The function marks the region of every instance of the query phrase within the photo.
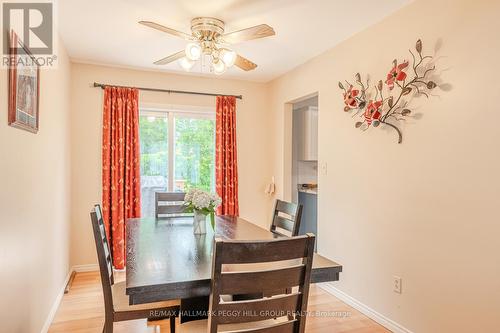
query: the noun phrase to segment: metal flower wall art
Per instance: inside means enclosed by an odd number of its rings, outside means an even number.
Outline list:
[[[436,83],[428,78],[436,67],[432,64],[433,56],[422,54],[422,40],[417,40],[415,47],[416,51],[409,50],[412,57],[412,64],[405,60],[401,62],[394,60],[385,81],[380,80],[372,89],[368,78],[365,84],[358,72],[355,76],[355,83],[351,84],[348,80],[345,84],[339,81],[339,88],[343,90],[344,106],[344,112],[354,111],[353,117],[359,116],[363,120],[355,122],[355,127],[365,131],[372,126],[377,128],[381,123],[395,129],[398,135],[398,143],[402,143],[402,133],[398,126],[398,122],[412,116],[412,111],[409,104],[412,97],[421,96],[429,97],[430,91],[437,87]]]

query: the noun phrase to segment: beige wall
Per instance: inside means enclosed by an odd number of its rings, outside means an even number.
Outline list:
[[[59,292],[69,271],[70,184],[69,98],[70,64],[61,42],[59,42],[59,65],[58,69],[42,70],[40,82],[40,129],[37,135],[7,126],[7,108],[8,78],[6,69],[0,70],[0,213],[0,271],[0,332],[24,333],[40,331]]]
[[[187,90],[231,94],[242,94],[244,99],[237,102],[237,135],[238,151],[240,215],[251,220],[260,225],[267,226],[271,215],[272,199],[264,194],[265,185],[271,180],[272,174],[273,145],[270,143],[274,136],[268,111],[268,94],[264,84],[222,79],[216,77],[204,78],[182,75],[114,68],[82,64],[72,64],[72,123],[71,127],[72,137],[72,217],[71,262],[75,265],[96,263],[95,248],[90,228],[89,212],[93,204],[101,202],[101,153],[102,89],[90,87],[93,82],[182,90]],[[215,97],[145,92],[140,92],[140,103],[172,105],[215,106]]]
[[[498,115],[500,41],[498,37],[500,1],[443,1],[419,0],[365,31],[356,35],[324,54],[297,68],[271,83],[272,110],[276,129],[276,155],[275,172],[282,189],[288,186],[289,135],[290,111],[285,111],[285,102],[319,91],[319,163],[327,163],[327,174],[319,174],[319,252],[343,264],[344,270],[336,287],[375,310],[415,332],[498,332],[500,301],[500,253],[498,208],[500,204],[500,132],[497,119]],[[442,81],[452,85],[451,91],[436,90],[441,97],[419,98],[414,101],[423,118],[403,124],[404,142],[398,146],[394,132],[378,128],[362,132],[354,128],[354,120],[343,111],[343,101],[336,82],[345,79],[352,80],[355,73],[370,74],[373,79],[384,78],[394,58],[409,58],[408,50],[418,38],[422,38],[425,52],[432,52],[440,39],[443,43],[439,50],[438,73]],[[403,292],[400,296],[392,291],[392,275],[403,277]]]
[[[290,198],[291,107],[285,103],[319,91],[319,144],[320,164],[327,163],[328,171],[319,175],[319,252],[342,263],[345,269],[336,287],[375,310],[415,332],[493,332],[499,327],[500,291],[499,226],[496,209],[500,204],[500,164],[497,96],[500,86],[497,79],[500,42],[495,33],[500,30],[498,1],[444,1],[418,0],[380,23],[268,84],[140,71],[81,64],[70,65],[63,49],[59,51],[60,69],[42,72],[40,133],[35,135],[7,126],[7,78],[5,70],[0,73],[0,152],[2,159],[0,166],[1,256],[1,332],[38,332],[42,325],[71,265],[94,264],[96,260],[88,213],[94,203],[100,202],[100,158],[102,90],[90,87],[94,81],[118,84],[243,94],[244,98],[237,107],[241,215],[263,226],[269,225],[272,199],[263,194],[266,183],[276,175],[278,197]],[[404,144],[396,145],[394,132],[376,128],[363,133],[354,128],[353,119],[342,111],[343,103],[336,81],[350,78],[357,71],[383,79],[394,57],[408,58],[407,50],[418,38],[422,38],[425,50],[432,52],[440,40],[438,72],[442,81],[451,84],[452,89],[428,100],[416,99],[417,110],[424,116],[403,126]],[[168,105],[214,106],[214,98],[141,92],[141,102]],[[403,277],[403,293],[399,295],[392,292],[392,275]]]

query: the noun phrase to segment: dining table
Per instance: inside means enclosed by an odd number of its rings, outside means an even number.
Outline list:
[[[208,299],[211,287],[212,253],[214,237],[231,240],[267,240],[281,237],[265,229],[242,218],[226,216],[215,216],[215,231],[208,227],[206,234],[198,235],[193,233],[193,216],[190,217],[160,218],[131,218],[126,221],[126,293],[129,297],[129,305],[134,305],[174,299],[181,299],[181,307],[187,307],[192,300]],[[313,258],[311,278],[311,283],[334,281],[339,280],[339,273],[343,270],[341,265],[316,253]]]

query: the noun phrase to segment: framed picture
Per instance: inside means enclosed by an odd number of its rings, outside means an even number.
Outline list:
[[[35,58],[25,46],[13,30],[10,36],[10,50],[9,54],[10,58],[9,77],[9,96],[8,125],[29,131],[33,133],[37,133],[39,126],[39,98],[40,76],[40,67]]]

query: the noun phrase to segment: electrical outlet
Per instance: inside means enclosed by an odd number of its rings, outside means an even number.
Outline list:
[[[401,294],[402,292],[402,278],[397,276],[393,276],[393,292]]]

